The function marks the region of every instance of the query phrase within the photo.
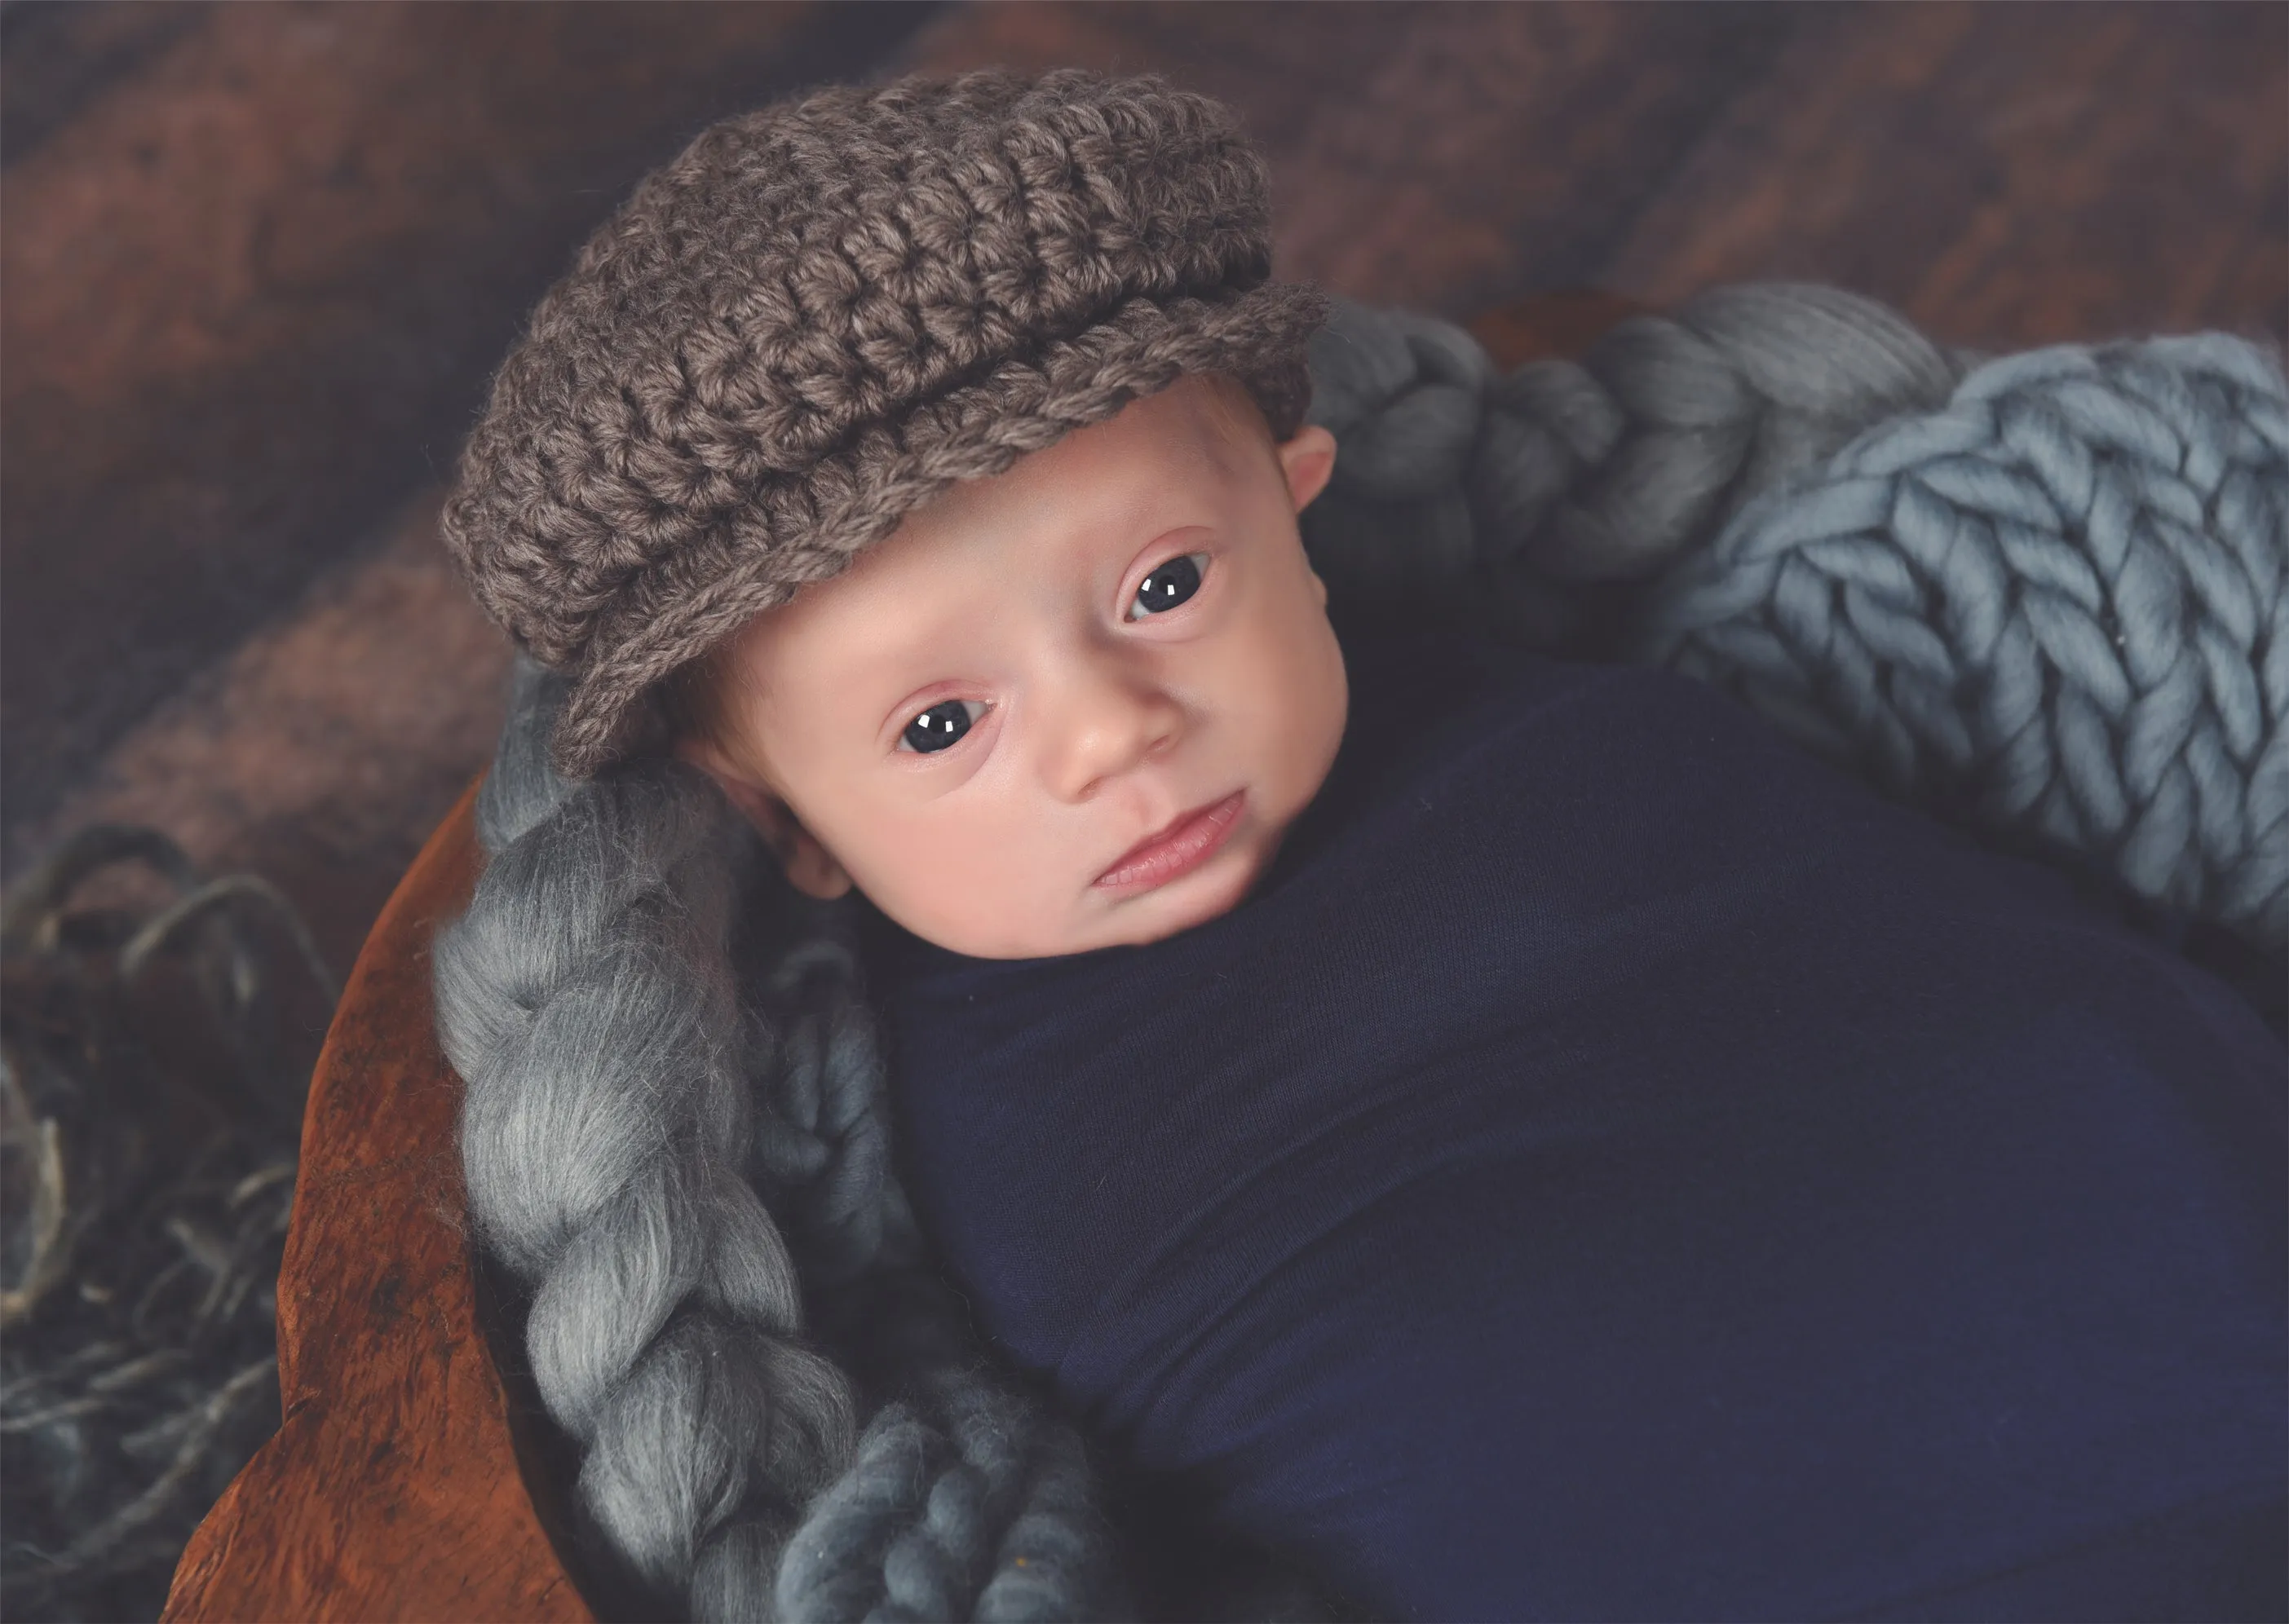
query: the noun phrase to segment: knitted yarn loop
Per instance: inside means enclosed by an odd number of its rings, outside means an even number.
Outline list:
[[[2139,895],[2237,931],[2269,951],[2289,947],[2289,402],[2279,368],[2245,341],[2216,333],[2103,346],[2053,347],[1980,366],[1941,410],[1875,427],[1808,476],[1763,496],[1652,591],[1632,655],[1727,687],[1813,750],[1855,768],[1899,797],[1959,808],[1983,828],[2023,830],[2096,859]]]

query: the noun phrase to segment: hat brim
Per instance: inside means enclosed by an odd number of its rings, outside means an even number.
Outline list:
[[[776,481],[706,536],[630,581],[597,628],[551,736],[552,760],[564,776],[586,779],[618,760],[663,744],[644,696],[664,679],[809,583],[837,575],[862,551],[889,536],[905,516],[955,482],[999,474],[1019,458],[1196,372],[1232,376],[1251,389],[1280,435],[1294,432],[1307,403],[1306,343],[1328,314],[1328,299],[1308,285],[1269,283],[1224,298],[1135,299],[1078,333],[1001,360],[985,373],[866,430],[795,477]]]

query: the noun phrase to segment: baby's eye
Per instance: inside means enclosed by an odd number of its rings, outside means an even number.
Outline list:
[[[977,719],[968,708],[975,704],[980,715],[985,708],[979,702],[954,699],[942,702],[922,712],[906,725],[900,736],[900,747],[929,754],[943,749],[961,738]]]
[[[1204,552],[1173,558],[1157,568],[1142,581],[1126,619],[1134,622],[1146,614],[1156,614],[1184,603],[1199,590],[1208,553]]]

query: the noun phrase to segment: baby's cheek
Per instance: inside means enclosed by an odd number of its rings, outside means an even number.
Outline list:
[[[959,846],[947,839],[947,832],[921,816],[873,822],[865,829],[864,851],[856,855],[852,869],[855,884],[883,912],[919,935],[951,946],[946,934],[961,927],[960,904],[967,888],[961,882],[963,861]]]
[[[1348,709],[1347,684],[1341,650],[1323,620],[1315,627],[1302,628],[1272,668],[1264,691],[1273,697],[1260,715],[1259,748],[1268,790],[1266,814],[1292,819],[1315,797],[1340,748]]]
[[[939,829],[922,832],[882,856],[878,894],[869,891],[870,899],[913,932],[956,951],[987,958],[1037,957],[1073,951],[1077,906],[1088,877],[1072,877],[1059,848],[1037,832]]]

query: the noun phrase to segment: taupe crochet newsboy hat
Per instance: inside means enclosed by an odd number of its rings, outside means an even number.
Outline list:
[[[575,679],[551,743],[558,770],[580,778],[647,744],[652,686],[808,582],[833,576],[949,482],[987,475],[1190,372],[1226,373],[1248,386],[1280,438],[1295,432],[1308,402],[1305,345],[1327,307],[1314,290],[1271,283],[1266,171],[1224,107],[1151,78],[1117,80],[1063,69],[1033,80],[1000,71],[825,92],[716,123],[657,173],[592,237],[502,366],[445,509],[443,532],[484,609],[540,662]]]

